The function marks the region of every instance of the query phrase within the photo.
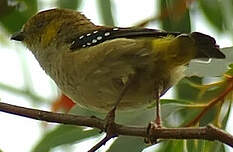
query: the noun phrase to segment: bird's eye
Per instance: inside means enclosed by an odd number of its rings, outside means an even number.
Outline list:
[[[36,28],[40,28],[44,26],[45,24],[45,22],[39,22],[36,24]]]

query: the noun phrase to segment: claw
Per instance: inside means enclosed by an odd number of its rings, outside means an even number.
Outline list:
[[[160,95],[158,91],[156,91],[155,94],[154,99],[155,97],[156,102],[156,106],[155,117],[156,119],[148,124],[147,131],[147,133],[148,137],[144,139],[145,143],[150,144],[154,144],[158,143],[158,139],[153,137],[152,134],[153,133],[155,129],[160,128],[162,128],[162,123],[160,111]]]
[[[145,138],[144,141],[146,144],[157,144],[158,143],[158,139],[153,137],[152,134],[154,129],[158,128],[157,124],[154,122],[150,122],[148,125],[146,132],[147,132],[148,137]]]
[[[116,108],[113,108],[112,110],[108,112],[105,118],[105,124],[104,129],[105,127],[105,132],[110,133],[116,132],[115,131],[115,124],[114,126],[115,122],[115,112]]]

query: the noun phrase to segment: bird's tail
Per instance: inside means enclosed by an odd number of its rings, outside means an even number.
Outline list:
[[[190,34],[190,37],[194,40],[195,44],[198,48],[197,49],[198,51],[195,57],[196,58],[217,58],[221,59],[226,57],[225,56],[220,50],[219,47],[216,43],[215,39],[212,37],[208,35],[203,34],[198,32],[194,32]]]

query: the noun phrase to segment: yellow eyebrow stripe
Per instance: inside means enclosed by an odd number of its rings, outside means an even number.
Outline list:
[[[42,48],[43,47],[49,46],[48,45],[51,41],[56,35],[57,33],[57,29],[58,31],[60,24],[61,26],[60,22],[57,22],[57,20],[53,20],[55,21],[52,21],[44,28],[43,33],[41,39]]]

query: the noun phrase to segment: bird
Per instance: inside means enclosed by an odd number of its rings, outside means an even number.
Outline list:
[[[39,12],[28,20],[24,25],[20,31],[12,35],[11,39],[24,43],[28,49],[32,52],[43,69],[55,82],[62,92],[83,108],[103,113],[107,113],[106,117],[114,115],[115,111],[136,111],[147,107],[156,101],[157,110],[156,117],[156,123],[160,124],[159,98],[166,93],[168,89],[175,85],[178,81],[184,77],[184,68],[192,59],[205,58],[211,58],[224,59],[225,55],[220,50],[214,38],[208,35],[197,32],[187,33],[173,32],[169,32],[161,30],[138,27],[119,27],[95,25],[81,13],[77,11],[66,9],[55,8]]]

